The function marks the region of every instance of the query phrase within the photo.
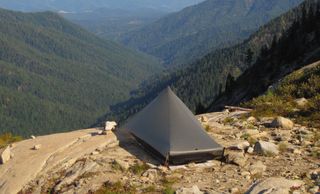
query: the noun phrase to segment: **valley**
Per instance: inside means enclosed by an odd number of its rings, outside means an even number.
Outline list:
[[[122,0],[0,0],[0,194],[74,193],[85,194],[127,194],[142,193],[185,194],[320,194],[320,0]]]

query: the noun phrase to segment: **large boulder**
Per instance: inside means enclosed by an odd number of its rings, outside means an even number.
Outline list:
[[[276,128],[281,128],[289,130],[293,129],[294,125],[294,123],[289,119],[282,117],[278,117],[272,121],[271,126],[271,127]]]
[[[261,181],[258,182],[252,185],[251,188],[244,194],[261,194],[265,193],[272,194],[289,194],[292,187],[293,188],[298,188],[302,186],[304,184],[303,181],[297,180],[290,180],[283,178],[268,178],[268,179]]]
[[[267,155],[278,155],[279,153],[279,151],[278,146],[273,143],[269,142],[262,141],[258,141],[258,143],[257,141],[254,147],[254,152],[258,154]]]
[[[10,146],[7,146],[7,147],[1,150],[0,151],[0,164],[4,164],[9,161],[11,157],[11,153]]]
[[[179,194],[202,194],[204,193],[200,191],[198,187],[198,186],[195,185],[190,188],[181,188],[179,189],[174,193]]]

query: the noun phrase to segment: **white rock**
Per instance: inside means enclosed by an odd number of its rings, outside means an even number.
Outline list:
[[[298,98],[300,99],[296,99],[295,101],[298,106],[303,107],[307,105],[308,104],[308,100],[305,98]]]
[[[200,191],[198,187],[199,186],[194,185],[194,186],[191,187],[193,188],[181,188],[176,191],[176,194],[202,194],[204,193]]]
[[[40,144],[36,144],[38,145],[34,145],[33,150],[37,150],[41,149],[42,145]]]
[[[29,136],[32,138],[30,139],[35,139],[37,138],[33,135]]]
[[[261,181],[258,182],[252,185],[250,189],[245,193],[248,194],[260,194],[264,193],[273,194],[289,194],[291,188],[298,188],[302,186],[304,184],[303,181],[297,180],[288,180],[284,178],[268,178],[268,179]]]
[[[269,142],[262,141],[258,141],[255,145],[254,148],[254,152],[258,154],[266,155],[273,154],[271,155],[275,155],[279,154],[278,146],[273,143]]]
[[[115,121],[107,121],[105,124],[105,128],[103,128],[107,131],[114,130],[116,128],[117,124]]]
[[[248,118],[247,121],[248,123],[255,124],[257,121],[258,120],[254,117],[252,116]]]
[[[237,188],[231,188],[230,191],[231,194],[234,194],[239,192],[239,189]]]
[[[10,160],[11,156],[11,151],[9,146],[7,146],[7,147],[1,150],[0,151],[0,164],[4,164]]]
[[[247,153],[252,154],[254,152],[254,148],[250,147],[247,149]]]
[[[278,117],[272,121],[271,126],[271,127],[276,128],[281,128],[289,130],[293,129],[294,125],[294,123],[289,119],[282,117]]]

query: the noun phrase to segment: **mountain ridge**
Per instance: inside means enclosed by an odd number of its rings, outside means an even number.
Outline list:
[[[162,69],[158,62],[146,55],[121,46],[110,41],[103,40],[64,19],[53,12],[33,13],[26,13],[16,12],[0,9],[0,43],[0,71],[1,77],[0,92],[1,116],[0,129],[1,133],[8,132],[21,135],[39,134],[55,132],[55,130],[70,130],[74,128],[81,128],[91,125],[99,115],[108,110],[110,104],[126,99],[129,91],[149,75]]]
[[[169,66],[176,65],[183,65],[192,62],[213,50],[229,46],[246,38],[260,26],[282,13],[299,4],[302,0],[294,0],[278,1],[274,0],[271,2],[266,0],[260,1],[252,1],[250,7],[247,7],[247,1],[243,1],[229,0],[225,1],[213,0],[207,0],[197,5],[186,8],[179,12],[171,14],[155,22],[135,31],[129,33],[122,38],[122,42],[127,45],[155,56],[163,60],[165,64]]]

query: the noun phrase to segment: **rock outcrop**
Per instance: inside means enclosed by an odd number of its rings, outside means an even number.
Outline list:
[[[298,189],[304,184],[302,181],[298,180],[290,180],[283,178],[268,178],[268,179],[261,181],[253,185],[246,193],[247,194],[260,194],[264,193],[273,194],[289,194],[292,190],[297,189]]]
[[[4,164],[10,160],[11,156],[10,146],[8,146],[2,150],[0,150],[0,164]]]
[[[289,130],[293,129],[294,125],[294,123],[289,119],[282,117],[278,117],[272,121],[271,126],[272,127],[277,128],[281,128]]]
[[[264,141],[259,141],[255,144],[254,148],[254,152],[258,154],[267,155],[278,155],[279,153],[279,151],[278,146],[273,143]]]

